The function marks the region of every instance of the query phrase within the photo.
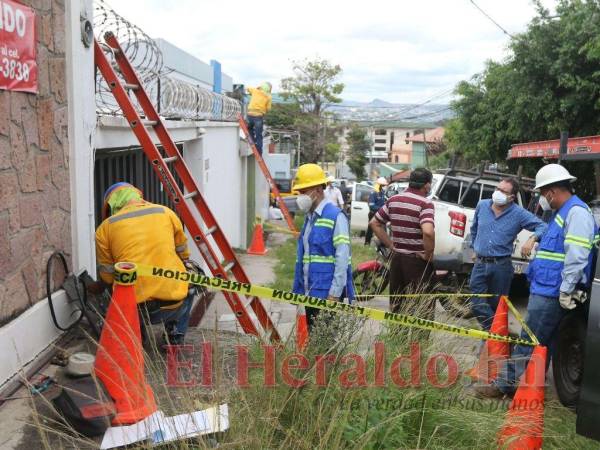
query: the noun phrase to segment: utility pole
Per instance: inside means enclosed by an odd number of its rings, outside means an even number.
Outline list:
[[[369,179],[371,178],[371,174],[373,170],[373,165],[372,160],[373,156],[374,138],[374,131],[373,127],[369,127],[369,134],[368,138],[370,139],[369,158],[369,173],[367,174],[367,178]]]
[[[425,128],[423,128],[423,138],[425,157],[425,167],[429,168],[428,155],[427,148],[426,133]]]

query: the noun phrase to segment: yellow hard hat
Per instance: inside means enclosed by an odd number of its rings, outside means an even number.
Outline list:
[[[327,178],[322,168],[316,164],[308,163],[310,164],[304,164],[299,167],[294,180],[293,190],[300,190],[320,185],[327,184]]]

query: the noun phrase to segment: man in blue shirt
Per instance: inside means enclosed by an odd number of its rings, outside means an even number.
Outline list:
[[[547,347],[551,345],[558,331],[559,325],[567,311],[575,308],[579,302],[585,301],[585,295],[591,283],[593,259],[595,252],[594,245],[597,240],[597,227],[589,207],[573,193],[571,183],[576,180],[565,168],[557,164],[548,164],[540,169],[536,175],[536,188],[540,193],[540,206],[545,210],[553,210],[554,214],[550,219],[548,229],[541,241],[534,260],[530,263],[527,276],[530,282],[530,294],[527,310],[526,324],[542,345]],[[481,397],[500,397],[513,394],[531,356],[534,347],[527,345],[516,345],[511,354],[511,359],[502,362],[498,371],[498,377],[489,385],[474,386],[476,391]],[[524,329],[521,334],[522,339],[528,339],[528,334]]]
[[[389,183],[385,177],[379,177],[376,182],[379,187],[380,188],[375,190],[369,195],[368,202],[369,209],[368,218],[369,222],[370,222],[376,213],[385,203],[386,199],[385,192],[385,188]],[[370,224],[369,224],[365,236],[365,240],[364,245],[369,246],[373,235],[373,230]]]
[[[471,244],[475,253],[475,264],[471,274],[470,287],[472,293],[508,295],[513,277],[513,269],[511,258],[515,237],[524,229],[535,232],[532,236],[522,247],[522,256],[528,257],[536,241],[540,240],[547,228],[546,224],[534,215],[515,203],[516,196],[519,191],[519,186],[516,180],[509,178],[501,181],[490,199],[480,201],[476,208],[475,214],[471,228]],[[471,301],[471,308],[474,315],[485,330],[489,330],[498,302],[498,297],[489,298],[473,297]]]

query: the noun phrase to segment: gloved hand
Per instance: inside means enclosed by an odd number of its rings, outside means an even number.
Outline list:
[[[581,290],[576,290],[569,294],[561,292],[559,297],[559,301],[562,308],[569,310],[574,309],[578,303],[584,303],[587,299],[587,293]]]

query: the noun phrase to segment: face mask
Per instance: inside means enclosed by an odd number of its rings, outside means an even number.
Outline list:
[[[539,200],[539,204],[544,211],[548,211],[552,210],[550,203],[545,196],[541,195]]]
[[[301,194],[296,197],[296,203],[299,209],[305,213],[309,211],[311,207],[313,202],[311,197],[309,195],[305,194]]]
[[[494,203],[499,206],[503,206],[507,204],[509,200],[508,201],[508,196],[504,193],[500,191],[496,190],[493,194],[492,197],[493,203]]]

